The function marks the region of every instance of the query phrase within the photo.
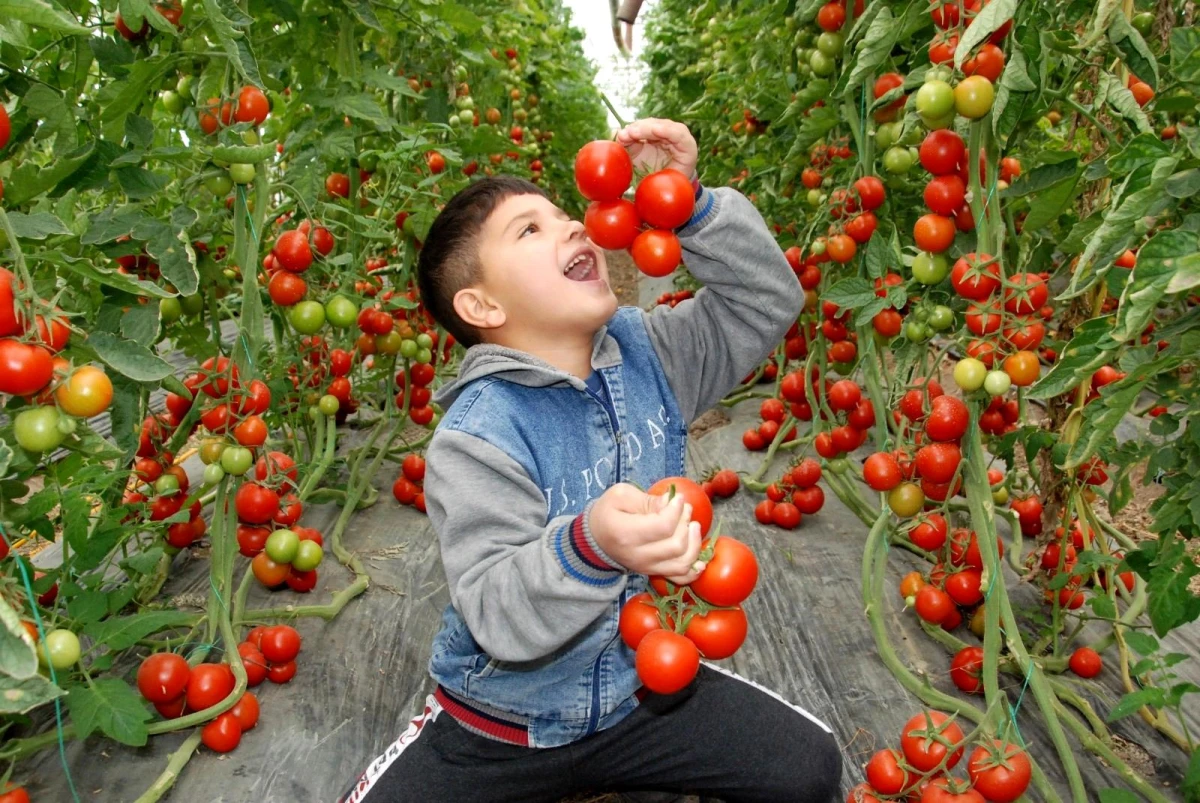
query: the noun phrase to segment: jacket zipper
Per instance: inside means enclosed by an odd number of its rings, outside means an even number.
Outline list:
[[[621,444],[619,430],[614,428],[620,424],[614,420],[616,416],[615,407],[612,402],[612,393],[607,380],[603,373],[598,372],[608,398],[608,406],[593,398],[602,408],[613,432],[616,449],[615,482],[622,482]],[[612,641],[601,650],[593,665],[592,697],[591,708],[587,730],[585,735],[590,735],[594,733],[598,724],[600,709],[600,667],[604,654],[611,645]],[[612,407],[612,415],[609,415],[609,407]]]

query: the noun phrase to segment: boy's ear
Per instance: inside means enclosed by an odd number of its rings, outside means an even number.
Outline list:
[[[455,295],[453,301],[453,306],[460,319],[465,323],[477,329],[493,329],[498,328],[506,322],[506,313],[498,301],[480,287],[468,287],[458,291]]]

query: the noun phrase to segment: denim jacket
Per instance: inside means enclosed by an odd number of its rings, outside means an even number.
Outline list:
[[[560,746],[616,724],[637,706],[639,687],[632,652],[619,637],[618,619],[624,601],[646,588],[646,578],[627,571],[598,547],[587,522],[592,503],[611,485],[629,481],[644,489],[663,477],[683,474],[688,423],[718,401],[772,351],[799,314],[804,296],[784,256],[753,205],[733,189],[702,192],[694,217],[679,233],[688,269],[706,286],[693,299],[649,312],[621,307],[594,339],[592,366],[603,381],[618,421],[616,432],[602,403],[588,393],[584,382],[526,353],[490,344],[469,348],[457,381],[438,392],[437,400],[448,408],[428,448],[425,488],[428,512],[439,541],[451,599],[434,643],[429,667],[446,710],[468,728],[494,738],[535,747]]]

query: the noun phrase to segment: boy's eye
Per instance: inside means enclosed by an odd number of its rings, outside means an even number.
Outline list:
[[[522,237],[527,233],[532,230],[536,230],[536,224],[530,223],[522,230],[521,235]]]

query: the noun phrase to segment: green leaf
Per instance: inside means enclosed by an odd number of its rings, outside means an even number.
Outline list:
[[[317,104],[322,106],[335,109],[339,113],[354,118],[365,120],[383,129],[391,129],[391,121],[385,114],[377,99],[371,95],[363,93],[359,94],[333,96]]]
[[[1084,422],[1080,437],[1072,447],[1068,458],[1063,467],[1068,470],[1078,467],[1085,461],[1098,453],[1100,449],[1113,434],[1116,428],[1130,411],[1150,379],[1147,375],[1139,380],[1131,379],[1123,380],[1114,387],[1120,388],[1111,392],[1106,389],[1099,399],[1087,405],[1084,409]]]
[[[5,181],[6,187],[5,204],[6,208],[18,207],[42,194],[51,190],[85,164],[92,155],[97,145],[92,141],[69,153],[57,156],[44,168],[38,167],[34,160],[26,160],[12,172],[10,179]]]
[[[36,28],[57,33],[90,36],[92,32],[42,0],[0,0],[0,20],[23,22]]]
[[[138,747],[146,744],[148,735],[145,724],[151,717],[141,697],[125,682],[116,678],[103,678],[94,680],[90,684],[71,686],[67,699],[68,707],[79,737],[85,738],[98,729],[106,735],[123,744]]]
[[[222,3],[217,0],[203,0],[203,6],[217,38],[227,54],[232,65],[245,80],[261,88],[263,86],[257,62],[245,36],[245,32],[234,27],[234,23],[230,15],[239,20],[247,19],[237,7],[228,2]]]
[[[1193,233],[1176,229],[1161,231],[1146,242],[1138,252],[1138,263],[1129,282],[1125,286],[1118,309],[1118,322],[1112,333],[1115,340],[1124,342],[1139,336],[1153,316],[1157,305],[1175,281],[1177,288],[1185,285],[1200,272],[1200,237]]]
[[[1168,195],[1174,198],[1181,199],[1189,198],[1200,192],[1200,169],[1192,168],[1174,174],[1167,182],[1165,189]]]
[[[160,316],[158,304],[143,304],[132,306],[126,314],[121,317],[121,333],[125,338],[148,348],[154,345],[157,341],[160,329]]]
[[[57,136],[56,146],[63,149],[74,149],[77,144],[76,119],[62,95],[43,84],[34,84],[22,99],[23,108],[31,117],[41,121],[33,141],[44,141]]]
[[[131,66],[127,77],[123,80],[110,83],[102,87],[96,97],[102,109],[100,118],[107,138],[115,142],[125,137],[125,118],[145,102],[152,90],[159,85],[163,77],[174,66],[175,60],[171,56],[139,60]]]
[[[844,78],[838,82],[843,87],[840,92],[835,90],[838,95],[845,96],[860,90],[863,78],[876,74],[878,69],[888,58],[902,28],[893,16],[891,10],[881,4],[874,4],[864,13],[864,18],[869,14],[874,14],[874,18],[870,22],[865,34],[855,47],[853,63],[849,70],[843,70]],[[855,25],[862,23],[860,19]]]
[[[196,293],[199,287],[199,276],[197,270],[195,253],[186,229],[173,230],[164,224],[146,243],[147,252],[158,264],[162,276],[174,286],[182,296]]]
[[[459,33],[469,37],[474,36],[484,25],[483,20],[471,10],[455,2],[443,2],[438,5],[438,18],[447,23]]]
[[[165,553],[160,547],[153,547],[142,552],[138,552],[121,561],[119,565],[129,573],[141,575],[148,575],[154,571]]]
[[[346,5],[358,19],[362,23],[375,30],[383,32],[384,29],[367,0],[344,0]]]
[[[65,691],[38,674],[24,679],[16,679],[0,673],[0,714],[9,715],[23,714],[65,695]]]
[[[1122,789],[1111,788],[1107,789],[1102,789],[1098,791],[1099,803],[1139,803],[1140,799],[1130,791]]]
[[[1157,60],[1140,33],[1132,26],[1124,14],[1116,14],[1113,18],[1108,30],[1108,38],[1121,55],[1126,65],[1134,75],[1157,91],[1158,87],[1158,77]]]
[[[120,43],[111,38],[93,37],[88,37],[87,42],[102,72],[112,76],[122,76],[126,74],[126,66],[134,63],[135,59],[132,49],[128,46]]]
[[[1069,179],[1046,190],[1033,199],[1023,227],[1031,231],[1035,231],[1054,222],[1068,207],[1075,197],[1080,176],[1077,174]]]
[[[1183,84],[1195,86],[1200,85],[1200,30],[1193,26],[1177,26],[1172,30],[1170,40],[1170,60],[1174,77]]]
[[[1071,154],[1061,161],[1040,165],[1014,183],[1008,188],[1002,191],[1001,198],[1022,197],[1036,192],[1040,192],[1046,189],[1079,176],[1082,173],[1077,154]]]
[[[73,553],[77,553],[85,547],[90,529],[90,511],[91,505],[88,499],[77,491],[68,491],[62,500],[62,515],[64,536]]]
[[[186,626],[195,618],[192,614],[176,610],[169,611],[151,611],[123,617],[114,617],[85,626],[83,632],[97,641],[107,645],[112,651],[120,651],[132,646],[139,640],[162,630]]]
[[[1107,715],[1106,721],[1113,722],[1136,712],[1141,708],[1148,705],[1158,707],[1163,705],[1165,696],[1163,690],[1156,687],[1147,687],[1124,695],[1117,704]]]
[[[0,677],[9,676],[18,679],[24,679],[37,675],[37,659],[34,646],[27,640],[28,636],[18,614],[6,600],[0,599],[0,664]]]
[[[1125,175],[1144,165],[1153,163],[1171,154],[1171,147],[1158,136],[1153,134],[1139,134],[1131,140],[1123,149],[1109,157],[1105,162],[1111,175]]]
[[[114,171],[122,191],[127,195],[130,200],[144,200],[158,195],[171,181],[169,176],[139,167],[133,166],[125,166]]]
[[[1193,621],[1200,616],[1200,600],[1188,589],[1189,575],[1168,571],[1164,576],[1156,573],[1148,583],[1148,600],[1147,609],[1155,632],[1161,637],[1180,625]]]
[[[977,14],[966,29],[955,51],[955,69],[960,70],[974,48],[985,41],[988,37],[1014,16],[1019,0],[993,0]]]
[[[68,600],[67,607],[68,613],[77,624],[85,625],[91,622],[97,621],[106,615],[108,611],[108,594],[98,590],[83,590]]]
[[[1096,616],[1114,620],[1117,616],[1116,606],[1109,597],[1101,594],[1094,594],[1089,599],[1089,605]]]
[[[153,382],[173,373],[171,365],[145,347],[129,340],[120,339],[107,332],[93,331],[87,339],[87,344],[94,349],[101,360],[126,377],[141,382]]]
[[[1180,791],[1183,793],[1185,800],[1192,801],[1200,799],[1200,747],[1192,752],[1185,775],[1180,785]]]
[[[1113,348],[1110,319],[1100,318],[1085,322],[1076,329],[1073,338],[1062,351],[1052,369],[1030,388],[1026,395],[1030,399],[1044,399],[1056,396],[1076,386],[1085,379],[1090,379],[1091,374],[1109,359],[1109,349]]]
[[[1128,646],[1141,656],[1148,656],[1157,651],[1160,646],[1159,641],[1152,635],[1138,631],[1130,631],[1124,634],[1125,639]]]
[[[133,295],[166,298],[174,295],[155,283],[138,279],[106,268],[102,269],[94,266],[94,260],[90,258],[78,258],[57,252],[40,252],[39,258],[53,263],[83,278]]]
[[[43,240],[52,235],[72,235],[71,231],[64,222],[52,214],[45,212],[32,213],[27,215],[19,212],[8,212],[8,218],[18,237],[22,239]]]
[[[1099,0],[1086,36],[1078,46],[1080,48],[1087,48],[1096,43],[1108,29],[1114,16],[1119,13],[1122,5],[1121,0]]]
[[[1119,114],[1126,118],[1140,133],[1151,133],[1152,129],[1147,116],[1138,104],[1131,91],[1127,88],[1116,78],[1104,70],[1099,73],[1100,81],[1100,93],[1104,96],[1107,103]]]
[[[870,303],[877,298],[873,287],[867,280],[857,277],[848,277],[837,282],[826,290],[821,297],[823,301],[828,301],[835,304],[843,310],[857,310]]]

